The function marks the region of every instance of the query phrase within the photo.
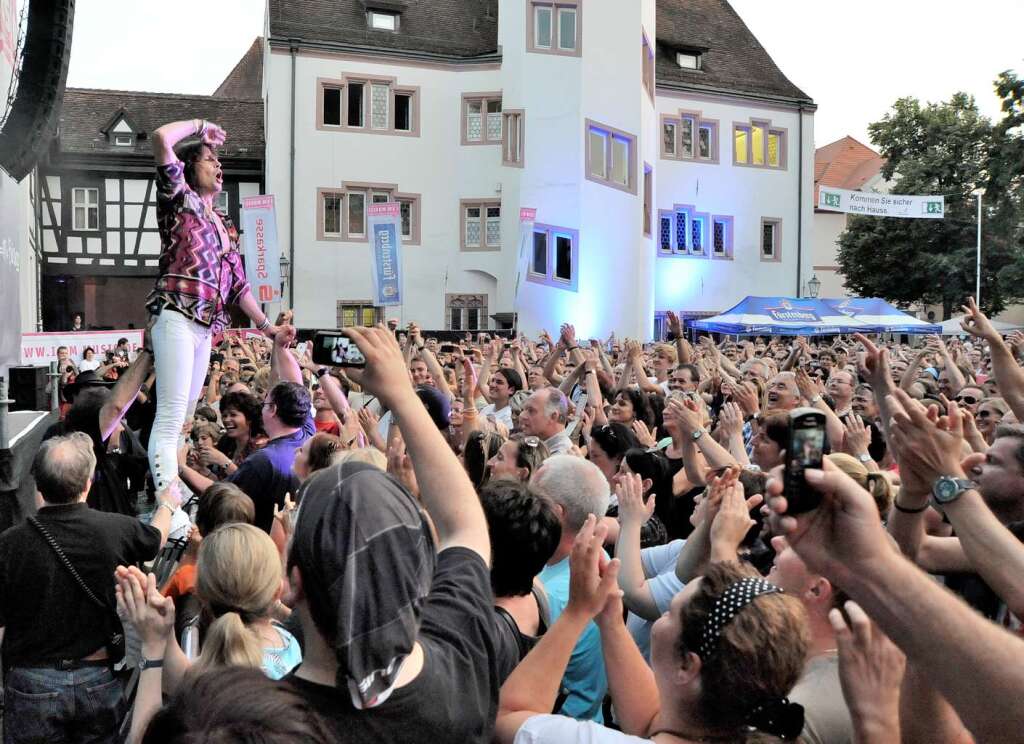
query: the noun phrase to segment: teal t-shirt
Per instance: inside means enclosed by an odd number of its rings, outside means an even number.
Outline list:
[[[607,691],[607,680],[599,630],[593,620],[587,624],[572,653],[561,684],[570,692],[559,712],[580,720],[591,720],[603,724],[602,703]],[[539,576],[547,592],[550,604],[552,624],[564,610],[568,600],[570,571],[568,557],[556,564],[546,566]]]

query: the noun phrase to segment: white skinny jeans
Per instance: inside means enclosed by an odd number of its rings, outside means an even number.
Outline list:
[[[155,358],[157,409],[149,441],[148,458],[157,494],[164,489],[178,477],[177,453],[185,421],[193,416],[208,368],[211,348],[211,330],[180,313],[164,308],[160,313],[151,331]]]

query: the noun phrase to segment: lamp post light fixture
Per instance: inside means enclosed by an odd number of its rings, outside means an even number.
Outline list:
[[[290,262],[286,254],[282,254],[280,257],[279,267],[280,265],[280,277],[281,283],[280,294],[282,306],[284,308],[284,288],[289,277],[290,266]]]
[[[809,298],[814,299],[818,298],[821,285],[820,281],[814,273],[811,278],[807,283],[807,293]]]

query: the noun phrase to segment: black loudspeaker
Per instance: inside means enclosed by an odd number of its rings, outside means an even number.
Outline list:
[[[11,366],[9,370],[9,395],[13,402],[10,407],[11,411],[27,410],[42,411],[49,411],[49,397],[46,391],[48,367],[42,366]]]
[[[63,97],[70,55],[74,12],[74,0],[29,0],[28,15],[21,67],[16,96],[0,136],[0,165],[15,181],[21,181],[33,168],[55,133]]]

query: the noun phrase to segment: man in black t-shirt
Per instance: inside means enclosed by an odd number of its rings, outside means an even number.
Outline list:
[[[382,328],[345,329],[368,361],[364,370],[346,371],[365,391],[377,396],[398,419],[420,490],[420,498],[436,529],[438,545],[414,498],[392,477],[366,464],[344,463],[316,473],[304,484],[289,557],[290,594],[287,598],[301,624],[306,643],[303,662],[285,683],[300,692],[333,726],[338,740],[437,744],[446,741],[490,743],[500,689],[496,674],[493,601],[489,578],[490,543],[481,504],[465,472],[411,386],[402,353],[393,335]]]
[[[121,684],[111,672],[115,660],[108,648],[111,632],[121,627],[115,613],[113,571],[118,564],[130,565],[154,558],[167,535],[174,506],[161,500],[150,527],[130,516],[94,511],[86,503],[96,462],[91,439],[81,432],[44,441],[34,459],[33,470],[41,503],[36,520],[51,537],[84,583],[105,608],[94,603],[36,526],[25,522],[0,534],[0,630],[5,668],[5,741],[45,741],[52,744],[112,741],[125,711]]]

